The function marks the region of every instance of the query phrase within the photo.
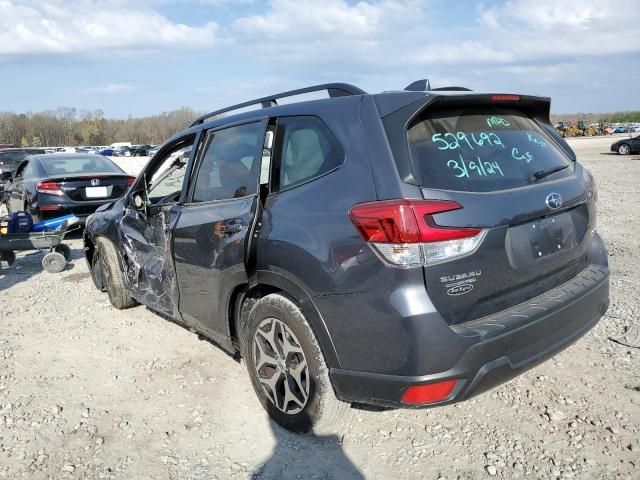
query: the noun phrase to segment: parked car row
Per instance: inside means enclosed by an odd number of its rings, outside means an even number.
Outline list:
[[[58,153],[97,153],[106,156],[148,156],[150,151],[158,146],[147,144],[133,145],[129,142],[119,142],[108,146],[89,146],[67,147],[42,147],[45,153],[49,154]],[[10,146],[4,147],[0,146],[0,148],[7,148]]]

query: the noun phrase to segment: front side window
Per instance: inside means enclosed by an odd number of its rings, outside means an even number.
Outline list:
[[[279,177],[279,188],[284,189],[301,183],[330,171],[342,164],[344,160],[344,151],[336,138],[320,119],[310,116],[303,116],[299,117],[281,117],[278,122],[278,130],[280,154]]]
[[[260,161],[265,128],[263,123],[251,123],[209,132],[205,141],[202,158],[196,176],[192,197],[192,202],[196,203],[244,197],[256,193],[260,168]]]
[[[154,204],[165,203],[171,201],[177,201],[181,193],[187,164],[193,144],[194,138],[190,138],[177,144],[164,154],[161,160],[150,171],[145,173],[149,203]]]
[[[572,170],[570,161],[559,149],[551,138],[529,116],[515,110],[491,107],[467,107],[431,112],[427,111],[416,119],[408,129],[408,140],[411,159],[421,185],[428,188],[476,192],[486,192],[520,187],[537,181],[541,178],[556,179],[571,174]],[[542,172],[557,171],[554,175],[539,177]]]

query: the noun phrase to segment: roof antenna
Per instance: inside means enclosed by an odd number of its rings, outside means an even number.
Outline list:
[[[431,86],[429,80],[427,79],[422,79],[414,82],[407,86],[404,90],[407,91],[427,91],[431,90]]]

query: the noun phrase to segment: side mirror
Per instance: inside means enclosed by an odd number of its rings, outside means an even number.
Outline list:
[[[132,194],[131,199],[132,202],[134,207],[138,210],[145,210],[145,207],[146,203],[141,193],[140,192],[136,192]]]

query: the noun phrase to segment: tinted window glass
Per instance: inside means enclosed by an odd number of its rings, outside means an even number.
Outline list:
[[[192,202],[203,202],[242,197],[256,193],[259,171],[259,160],[264,134],[264,125],[260,123],[251,123],[209,133],[205,141],[204,154],[197,175],[194,187]]]
[[[76,157],[67,157],[62,155],[58,157],[53,156],[44,158],[40,161],[46,175],[59,175],[89,173],[114,173],[123,174],[123,171],[112,162],[104,157],[99,155],[91,155]]]
[[[303,182],[309,179],[327,172],[342,164],[344,157],[344,151],[335,137],[324,124],[317,117],[284,117],[279,120],[278,125],[281,137],[279,188],[285,188]]]
[[[153,204],[172,202],[177,201],[182,190],[186,168],[189,160],[194,138],[189,138],[188,140],[182,141],[164,153],[162,158],[157,160],[159,162],[147,172],[144,173],[147,178],[151,177],[148,186],[149,201]]]
[[[571,161],[564,156],[549,137],[526,115],[512,110],[477,108],[464,108],[441,111],[421,116],[408,130],[408,140],[414,168],[423,186],[438,189],[484,192],[519,187],[536,181],[533,175],[538,172],[571,165]],[[555,179],[570,174],[572,169],[568,168],[544,178]]]

